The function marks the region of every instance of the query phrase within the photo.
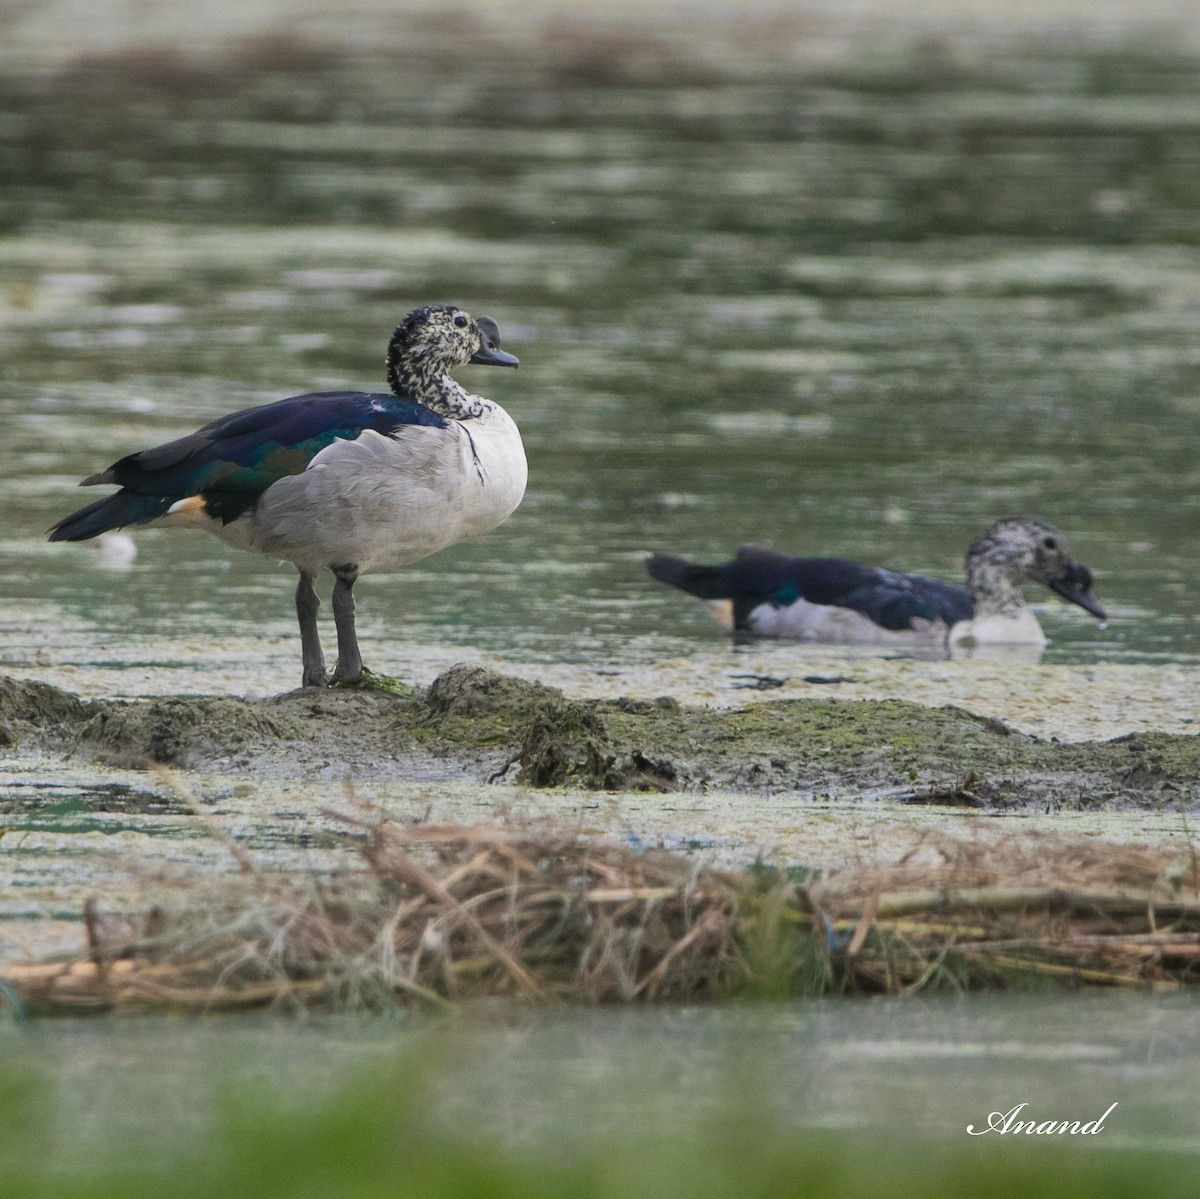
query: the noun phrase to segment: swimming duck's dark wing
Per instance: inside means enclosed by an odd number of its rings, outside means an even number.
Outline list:
[[[174,502],[192,496],[204,496],[211,514],[230,521],[251,507],[265,490],[281,478],[302,472],[319,452],[338,439],[354,440],[368,429],[391,436],[407,425],[445,426],[448,420],[420,403],[392,395],[351,392],[330,392],[297,396],[220,417],[185,437],[124,457],[104,471],[84,480],[84,485],[117,484],[122,490],[75,512],[56,524],[50,532],[50,540],[82,540],[112,528],[148,522],[164,515]]]
[[[742,546],[733,561],[708,567],[657,553],[646,562],[650,576],[705,599],[732,599],[735,628],[745,628],[750,612],[764,602],[782,608],[802,599],[811,603],[848,608],[860,612],[882,628],[893,630],[911,629],[915,619],[952,623],[972,617],[973,603],[965,588],[838,558],[794,558],[755,546]]]
[[[872,577],[851,586],[836,598],[824,601],[814,599],[810,602],[829,602],[861,612],[882,628],[893,630],[912,629],[915,620],[942,621],[949,625],[972,618],[974,602],[966,589],[950,584],[880,568],[866,568]]]

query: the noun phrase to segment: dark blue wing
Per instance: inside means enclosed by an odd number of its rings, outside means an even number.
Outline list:
[[[188,436],[125,457],[84,484],[118,484],[122,489],[70,514],[51,527],[50,540],[86,540],[110,529],[149,523],[163,517],[179,499],[202,495],[207,515],[229,523],[254,506],[260,496],[279,479],[303,472],[316,454],[336,440],[355,440],[367,429],[390,436],[407,426],[447,427],[448,420],[416,401],[387,394],[328,392],[293,397],[220,417]]]
[[[914,619],[941,620],[951,624],[973,616],[973,601],[967,589],[933,580],[836,558],[794,558],[749,545],[739,550],[735,560],[719,568],[728,596],[734,600],[736,612],[748,613],[753,607],[765,602],[783,608],[801,598],[811,603],[849,608],[861,612],[882,628],[894,630],[912,629]]]
[[[872,573],[874,577],[844,592],[839,599],[827,601],[862,612],[883,628],[897,630],[912,629],[914,619],[939,620],[951,625],[973,616],[973,599],[965,588],[917,576],[876,568]]]
[[[116,483],[134,494],[181,498],[208,492],[238,492],[255,498],[280,478],[304,471],[314,456],[337,439],[353,440],[369,429],[389,436],[405,425],[445,426],[448,420],[418,402],[386,394],[328,392],[293,397],[220,417],[186,437],[125,457],[86,483]]]

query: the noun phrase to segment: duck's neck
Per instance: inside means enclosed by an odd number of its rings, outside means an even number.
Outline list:
[[[486,401],[470,393],[446,373],[424,362],[392,351],[389,355],[387,367],[387,381],[394,394],[404,398],[414,399],[442,415],[459,420],[471,419],[479,416],[485,411]]]
[[[974,600],[974,615],[976,619],[991,616],[1014,616],[1026,609],[1026,605],[1022,592],[1006,566],[987,560],[984,556],[969,559],[966,565],[967,583]]]

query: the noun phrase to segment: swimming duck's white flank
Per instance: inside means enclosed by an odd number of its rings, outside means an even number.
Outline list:
[[[51,540],[84,540],[125,525],[205,528],[232,545],[293,563],[301,574],[296,591],[305,687],[326,685],[325,665],[317,631],[315,575],[326,568],[334,574],[333,607],[339,648],[334,680],[352,682],[362,677],[362,662],[355,633],[353,586],[359,576],[379,567],[407,564],[501,524],[521,503],[527,480],[526,459],[517,426],[498,404],[465,391],[447,372],[466,363],[517,367],[517,358],[501,349],[498,327],[489,317],[474,319],[457,307],[437,305],[415,309],[397,328],[388,347],[387,374],[392,393],[330,392],[297,396],[218,418],[187,437],[126,457],[82,484],[115,483],[122,489],[62,519],[50,532]]]
[[[652,577],[710,602],[718,618],[726,614],[735,633],[812,641],[888,645],[985,644],[1044,645],[1045,636],[1020,590],[1022,582],[1039,582],[1103,621],[1106,615],[1092,593],[1092,573],[1074,559],[1061,532],[1036,518],[1009,518],[996,523],[972,543],[966,555],[967,588],[838,558],[792,558],[757,546],[742,546],[732,562],[708,567],[661,554],[652,555],[645,564]]]

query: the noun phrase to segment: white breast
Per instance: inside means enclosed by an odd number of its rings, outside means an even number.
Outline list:
[[[1011,645],[1043,647],[1046,643],[1046,638],[1032,609],[1026,607],[1010,614],[997,614],[955,624],[950,631],[949,643],[953,647],[967,647],[981,645]]]
[[[483,415],[466,422],[450,421],[447,427],[405,426],[392,438],[368,430],[352,441],[336,441],[316,455],[303,473],[280,480],[267,490],[248,518],[218,531],[226,540],[311,570],[355,562],[361,574],[381,566],[407,564],[501,524],[522,502],[528,471],[519,432],[510,417],[498,405],[490,404]]]

